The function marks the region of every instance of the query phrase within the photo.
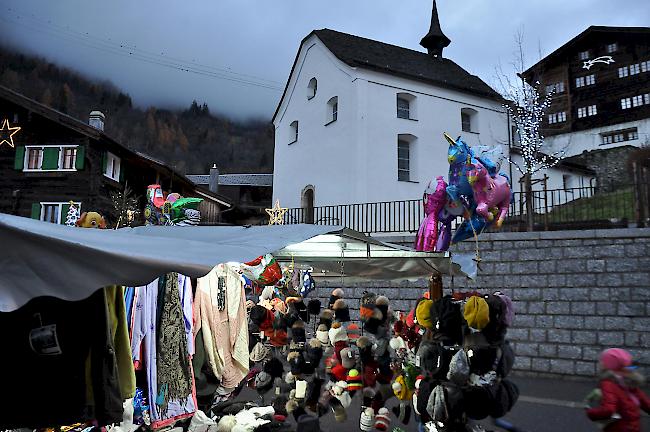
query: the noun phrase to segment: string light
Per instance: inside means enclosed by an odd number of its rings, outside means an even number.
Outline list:
[[[10,147],[14,148],[15,146],[13,140],[13,136],[21,130],[21,127],[15,126],[11,127],[8,119],[4,119],[0,128],[0,147],[6,142]]]

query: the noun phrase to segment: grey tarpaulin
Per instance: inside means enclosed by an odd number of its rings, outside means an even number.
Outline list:
[[[424,277],[436,267],[445,274],[451,265],[449,256],[441,254],[424,254],[405,251],[398,247],[384,244],[355,231],[336,226],[302,225],[239,227],[143,227],[114,230],[102,230],[73,228],[0,213],[0,311],[11,311],[23,305],[32,298],[45,295],[71,300],[79,300],[87,297],[98,288],[112,284],[131,285],[143,285],[168,271],[176,271],[191,277],[202,277],[219,263],[249,261],[263,254],[279,252],[279,258],[288,258],[298,248],[307,256],[319,255],[319,260],[328,261],[318,243],[338,244],[356,248],[370,248],[372,260],[350,257],[350,267],[345,271],[352,277],[356,272],[359,278],[390,279],[404,279]],[[392,250],[399,254],[409,254],[379,266],[373,261],[372,250],[385,255]],[[470,266],[455,266],[455,274],[472,274]],[[337,262],[341,247],[328,251],[330,261]],[[390,271],[380,272],[381,266]]]

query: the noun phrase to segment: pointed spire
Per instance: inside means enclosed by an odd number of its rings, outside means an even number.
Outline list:
[[[424,36],[420,42],[420,45],[427,49],[429,55],[436,57],[442,57],[442,50],[449,45],[451,41],[442,31],[439,21],[437,9],[435,0],[433,0],[431,22],[429,32]]]

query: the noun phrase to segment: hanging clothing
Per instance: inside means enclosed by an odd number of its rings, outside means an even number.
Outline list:
[[[108,309],[111,329],[111,335],[115,349],[121,394],[123,399],[133,398],[135,394],[136,383],[134,366],[132,360],[130,342],[127,325],[127,319],[124,296],[124,287],[120,286],[111,286],[105,288]]]
[[[171,273],[164,278],[157,279],[145,286],[136,288],[131,347],[132,358],[135,363],[143,363],[146,370],[152,427],[157,428],[166,426],[180,419],[191,416],[196,410],[196,398],[190,356],[193,352],[194,346],[190,340],[193,336],[192,307],[192,293],[190,279],[183,275]],[[189,377],[190,393],[180,398],[173,394],[183,394],[187,389],[187,384],[182,384],[178,388],[174,382],[170,393],[170,381],[172,376]],[[178,356],[176,362],[183,362],[183,369],[179,372],[172,363],[172,356]],[[163,364],[157,361],[159,351],[163,353]],[[181,357],[183,352],[188,362],[183,361]],[[169,356],[168,350],[173,350],[174,354]],[[162,286],[162,295],[158,292]],[[161,312],[159,318],[158,313],[159,306]]]
[[[240,275],[231,267],[224,264],[219,264],[207,275],[198,280],[194,308],[195,316],[194,320],[195,324],[194,334],[202,329],[204,345],[208,362],[214,375],[221,380],[221,386],[228,388],[235,388],[248,373],[249,365],[248,332],[245,302],[245,294]]]
[[[8,313],[0,313],[0,344],[8,349],[0,358],[0,378],[7,395],[0,406],[0,429],[26,428],[41,428],[96,420],[99,426],[121,421],[123,412],[114,342],[111,332],[105,291],[101,288],[84,300],[72,302],[50,297],[36,297],[19,309]]]

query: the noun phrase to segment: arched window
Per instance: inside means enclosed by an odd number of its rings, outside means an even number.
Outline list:
[[[416,98],[414,95],[407,93],[397,93],[397,116],[398,118],[414,120],[416,119]]]
[[[303,222],[309,224],[314,224],[314,186],[308,184],[303,190],[301,196],[301,206],[303,210]]]
[[[307,93],[307,99],[309,100],[315,97],[317,90],[317,80],[314,76],[313,78],[311,78],[308,84]]]
[[[478,113],[475,109],[469,108],[461,108],[461,124],[463,132],[469,132],[478,133]]]
[[[299,125],[297,120],[293,121],[290,125],[290,144],[297,142],[298,138],[298,129]]]
[[[338,112],[338,97],[334,95],[327,103],[327,113],[326,124],[332,123],[333,122],[337,120]]]

